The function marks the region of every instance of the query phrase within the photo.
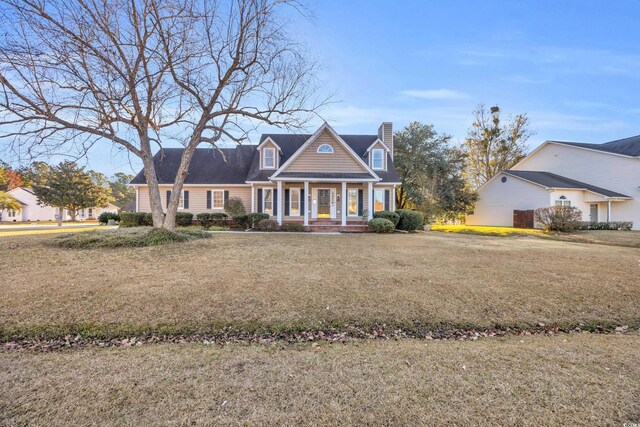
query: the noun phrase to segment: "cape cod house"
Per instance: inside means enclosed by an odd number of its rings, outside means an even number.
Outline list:
[[[552,141],[546,141],[510,170],[502,171],[477,189],[479,198],[472,213],[467,215],[466,221],[468,225],[517,226],[522,217],[515,213],[529,212],[527,226],[534,226],[532,213],[535,209],[555,205],[574,206],[582,210],[582,221],[599,222],[624,221],[633,222],[633,229],[640,230],[640,135],[600,144]]]
[[[362,227],[363,220],[371,219],[375,211],[395,209],[395,187],[401,183],[393,163],[394,150],[392,124],[385,121],[379,128],[377,134],[365,135],[340,135],[326,122],[313,134],[262,134],[258,145],[240,145],[233,148],[211,149],[197,149],[190,165],[178,209],[196,214],[203,212],[224,212],[224,201],[230,197],[242,198],[246,211],[266,213],[280,223],[297,222],[313,229],[328,227],[345,229]],[[167,205],[183,151],[179,148],[167,148],[156,153],[154,159],[163,205]],[[136,190],[136,212],[150,212],[148,187],[142,170],[130,183]]]

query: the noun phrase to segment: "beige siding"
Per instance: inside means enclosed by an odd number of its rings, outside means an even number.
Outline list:
[[[251,208],[251,186],[233,186],[215,185],[204,187],[197,187],[185,185],[184,190],[189,192],[189,208],[183,210],[196,214],[206,212],[225,212],[221,209],[207,209],[206,197],[208,190],[222,190],[229,191],[229,197],[238,197],[242,199],[246,210],[249,212]],[[138,187],[139,191],[138,200],[139,205],[138,212],[151,212],[150,205],[148,187]],[[171,187],[160,187],[160,195],[163,208],[166,207],[166,193]]]
[[[325,130],[288,166],[284,169],[288,172],[348,172],[359,173],[366,172],[365,168],[337,141],[335,140],[329,132]],[[334,154],[317,153],[317,148],[324,143],[331,145],[334,151]]]

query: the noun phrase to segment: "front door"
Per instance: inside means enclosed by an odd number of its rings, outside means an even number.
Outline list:
[[[330,193],[330,189],[318,189],[317,192],[318,203],[318,207],[317,214],[318,218],[330,218],[330,210],[331,206]]]
[[[598,205],[596,204],[591,204],[590,207],[590,221],[593,223],[597,223],[598,221]]]

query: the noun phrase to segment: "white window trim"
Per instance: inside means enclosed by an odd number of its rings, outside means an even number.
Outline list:
[[[319,145],[316,151],[317,153],[322,154],[334,154],[334,150],[332,146],[330,144],[324,143],[320,145]],[[321,151],[319,150],[323,147],[329,147],[331,151]]]
[[[385,205],[385,189],[374,189],[373,193],[373,211],[376,212],[380,212],[375,209],[376,197],[377,192],[382,194],[382,209],[380,210],[385,210],[384,207],[385,209],[384,203]]]
[[[276,169],[277,164],[276,153],[276,149],[273,147],[267,147],[262,149],[262,168],[265,169]],[[266,157],[265,154],[268,150],[269,151],[273,153],[272,160],[273,158],[273,165],[271,166],[267,166],[265,162]]]
[[[563,199],[556,199],[554,203],[555,206],[566,206],[570,207],[571,205],[571,200]]]
[[[372,149],[371,152],[371,166],[373,170],[384,170],[384,150],[382,149]],[[375,153],[377,152],[381,153],[381,162],[382,162],[380,167],[376,167],[375,164]]]
[[[289,216],[296,217],[300,217],[302,213],[301,206],[301,189],[299,188],[290,188],[289,191]],[[298,196],[298,213],[293,215],[291,211],[292,207],[292,196],[294,192],[297,192]]]
[[[224,208],[224,194],[225,190],[217,189],[212,189],[211,192],[212,192],[211,197],[211,206],[212,210],[223,210]],[[215,204],[215,198],[214,194],[218,192],[223,194],[222,195],[222,206],[220,207],[216,207]]]
[[[273,193],[274,189],[272,188],[263,188],[262,191],[262,213],[267,213],[266,210],[266,192],[271,192],[271,205],[272,203],[271,209],[271,213],[268,214],[273,217],[273,207],[275,203],[273,199]]]
[[[347,217],[358,217],[359,193],[358,189],[351,188],[347,188]],[[356,205],[355,214],[350,214],[349,211],[349,195],[351,192],[355,192],[356,198]]]

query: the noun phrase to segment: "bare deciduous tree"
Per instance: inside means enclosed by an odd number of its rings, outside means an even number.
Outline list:
[[[301,128],[323,102],[316,98],[315,65],[305,58],[304,49],[295,43],[286,31],[287,15],[300,10],[297,1],[287,0],[0,0],[0,17],[5,25],[0,38],[0,128],[9,148],[36,156],[75,149],[82,154],[95,144],[107,142],[141,159],[148,186],[154,226],[172,230],[182,188],[195,148],[202,144],[216,145],[223,138],[241,143],[257,124],[264,123],[289,128]],[[176,139],[185,147],[164,217],[152,151]]]

